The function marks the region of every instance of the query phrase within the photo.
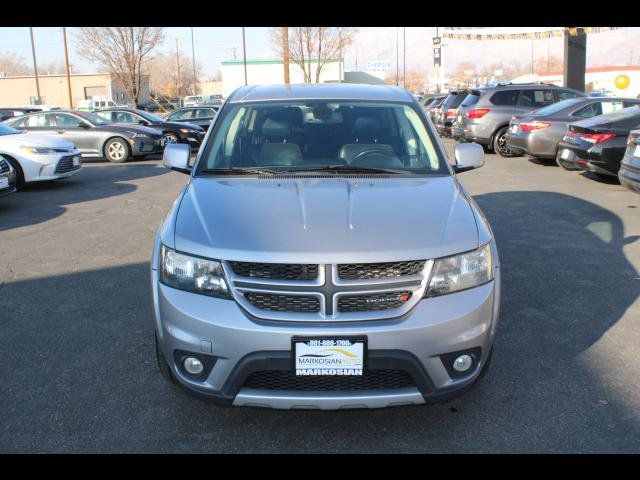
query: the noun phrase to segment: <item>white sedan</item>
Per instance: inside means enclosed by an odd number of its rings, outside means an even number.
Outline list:
[[[26,134],[14,128],[4,124],[0,124],[0,153],[13,167],[16,171],[16,182],[18,189],[29,182],[52,180],[68,177],[76,173],[81,167],[81,153],[71,142],[58,138],[42,135]]]

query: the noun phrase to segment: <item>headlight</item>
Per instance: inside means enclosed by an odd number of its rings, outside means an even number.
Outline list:
[[[20,149],[26,152],[38,154],[47,154],[56,153],[55,149],[47,147],[24,146],[23,146],[21,146]]]
[[[491,244],[490,242],[474,251],[448,257],[440,258],[435,260],[429,285],[426,296],[435,296],[454,292],[467,289],[481,285],[492,280],[494,275]]]
[[[186,134],[191,133],[192,131],[191,129],[183,128],[181,128],[180,131]]]
[[[222,266],[220,262],[192,256],[180,253],[161,244],[160,259],[160,282],[170,287],[195,293],[224,298],[231,298]]]

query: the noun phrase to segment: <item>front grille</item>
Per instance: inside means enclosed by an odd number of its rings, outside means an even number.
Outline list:
[[[345,264],[338,265],[338,270],[339,278],[345,280],[375,279],[394,278],[417,274],[424,268],[425,260],[417,260],[413,261],[403,261],[397,262],[375,263]]]
[[[270,371],[257,371],[249,375],[244,384],[244,388],[249,388],[265,390],[319,391],[385,390],[406,388],[415,386],[413,379],[408,373],[402,370],[365,370],[362,376],[297,376],[294,371],[286,370],[272,370]]]
[[[10,168],[8,162],[1,157],[0,158],[0,173],[5,173],[9,172]]]
[[[402,292],[394,292],[364,295],[344,296],[340,297],[338,301],[338,312],[344,312],[378,311],[396,308],[401,306],[411,297],[412,293],[407,290]]]
[[[306,264],[287,264],[265,263],[243,262],[231,261],[230,266],[235,274],[244,277],[249,277],[279,280],[312,280],[318,278],[318,265]]]
[[[252,305],[259,309],[263,310],[285,312],[310,313],[316,313],[320,311],[320,304],[318,298],[313,296],[305,296],[249,292],[245,292],[244,296]]]
[[[79,169],[81,165],[75,166],[73,164],[73,160],[75,155],[68,156],[62,157],[59,161],[57,165],[54,173],[58,174],[65,173],[75,170]]]

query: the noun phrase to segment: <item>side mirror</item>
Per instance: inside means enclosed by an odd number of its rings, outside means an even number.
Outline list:
[[[80,122],[79,127],[85,129],[90,129],[91,127],[91,125],[85,122]]]
[[[145,120],[142,119],[138,121],[138,124],[145,126],[150,125],[150,122],[149,122]]]
[[[190,145],[186,144],[170,143],[165,146],[163,157],[163,162],[164,166],[172,170],[183,173],[190,174],[193,168],[188,165],[190,156]]]
[[[453,168],[456,173],[460,173],[480,167],[484,165],[484,150],[482,146],[476,143],[458,143],[454,149],[454,154],[456,162]]]

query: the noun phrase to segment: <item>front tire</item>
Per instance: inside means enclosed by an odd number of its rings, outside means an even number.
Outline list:
[[[164,145],[166,145],[172,143],[179,143],[179,139],[178,135],[172,132],[165,132],[163,135]]]
[[[23,189],[26,183],[23,171],[19,163],[13,157],[3,154],[3,156],[9,163],[15,171],[16,177],[16,190],[18,191]]]
[[[503,127],[495,134],[493,144],[493,150],[501,156],[506,158],[518,156],[509,149],[506,142],[506,135],[509,127]]]
[[[105,145],[104,150],[104,155],[107,160],[113,163],[123,163],[129,160],[131,156],[131,151],[129,146],[126,141],[122,138],[113,138],[108,141]]]

